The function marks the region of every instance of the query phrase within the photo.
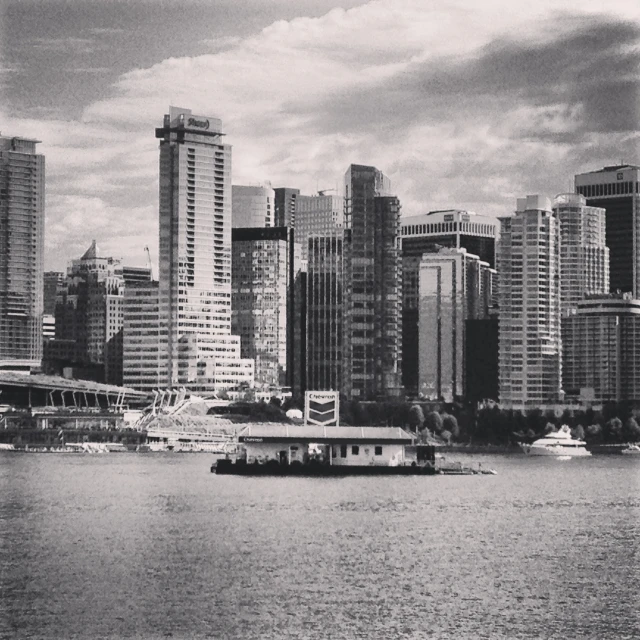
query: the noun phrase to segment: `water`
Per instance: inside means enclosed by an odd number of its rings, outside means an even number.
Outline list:
[[[498,469],[498,476],[397,477],[325,479],[228,477],[210,474],[207,454],[0,454],[0,638],[106,638],[635,638],[640,637],[640,459],[612,455],[565,461],[517,456],[450,456]]]

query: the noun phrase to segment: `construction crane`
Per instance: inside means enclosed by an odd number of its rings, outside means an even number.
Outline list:
[[[150,278],[153,282],[154,278],[153,277],[153,272],[151,259],[149,247],[145,245],[144,249],[146,253],[147,257],[147,265],[149,269],[150,273]]]

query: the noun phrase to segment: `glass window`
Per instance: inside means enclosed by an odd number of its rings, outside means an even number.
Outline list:
[[[357,445],[353,445],[352,448],[352,455],[356,456],[359,455],[359,446]]]
[[[383,447],[381,446],[375,446],[375,454],[376,456],[380,456],[382,455]]]
[[[346,458],[347,456],[347,445],[341,445],[340,450],[340,455],[342,458]]]

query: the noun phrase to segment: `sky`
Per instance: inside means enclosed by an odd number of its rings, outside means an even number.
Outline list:
[[[171,104],[222,119],[225,141],[232,145],[233,183],[298,188],[305,194],[336,187],[350,163],[374,165],[389,177],[405,216],[456,207],[494,216],[511,215],[519,196],[572,192],[574,174],[622,162],[640,165],[640,3],[636,0],[369,0],[180,0],[0,0],[0,133],[39,139],[38,150],[46,156],[45,269],[62,271],[96,239],[103,254],[121,258],[128,265],[146,265],[145,245],[156,263],[158,247],[158,142],[153,134]]]

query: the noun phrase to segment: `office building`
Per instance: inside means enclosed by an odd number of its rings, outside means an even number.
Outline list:
[[[287,227],[234,229],[232,233],[232,332],[241,338],[241,356],[255,361],[255,389],[277,393],[284,388],[293,388],[295,376],[300,376],[300,359],[295,355],[300,353],[301,345],[295,345],[295,324],[302,321],[300,313],[300,300],[296,299],[295,283],[300,271],[300,247],[293,240],[293,230]]]
[[[301,244],[303,252],[303,259],[307,258],[309,239],[313,236],[325,236],[330,237],[336,229],[341,229],[344,225],[344,197],[335,195],[327,195],[321,192],[313,196],[298,195],[296,201],[296,212],[295,239]]]
[[[419,344],[418,317],[419,298],[418,291],[420,261],[424,253],[435,253],[441,248],[465,249],[469,254],[477,256],[491,268],[495,268],[495,249],[498,225],[497,219],[467,211],[453,209],[436,211],[421,215],[401,218],[402,280],[402,335],[403,353],[402,370],[404,387],[410,395],[418,394]]]
[[[562,315],[564,315],[586,297],[609,292],[609,251],[605,242],[605,209],[586,206],[585,198],[578,194],[560,194],[554,200],[553,211],[559,222],[561,254],[560,261],[560,294]]]
[[[345,374],[344,369],[344,354],[345,318],[348,308],[348,277],[350,250],[350,232],[343,229],[335,229],[332,233],[322,236],[312,236],[308,242],[306,305],[306,385],[308,389],[343,391]]]
[[[159,318],[159,308],[158,281],[148,281],[128,282],[124,290],[122,339],[123,347],[123,386],[149,392],[162,387],[164,382],[161,367],[161,354],[166,352],[168,337],[165,331],[160,331]]]
[[[296,201],[300,193],[300,189],[286,188],[274,188],[274,196],[275,226],[280,227],[288,227],[295,228],[295,223]]]
[[[633,299],[630,294],[610,294],[582,300],[570,314],[562,318],[563,360],[563,387],[568,396],[579,398],[583,402],[599,404],[628,401],[640,402],[640,300]]]
[[[275,192],[270,186],[252,186],[232,185],[232,228],[275,227]]]
[[[402,396],[401,371],[402,346],[401,325],[401,310],[400,201],[390,193],[390,182],[382,172],[371,166],[351,165],[345,174],[345,227],[351,231],[350,253],[346,297],[347,310],[345,322],[343,360],[346,373],[343,392],[347,398],[366,400]]]
[[[102,255],[95,239],[82,257],[71,262],[65,280],[57,285],[57,293],[55,313],[55,339],[45,344],[45,369],[52,373],[60,373],[62,368],[69,366],[76,367],[75,377],[85,377],[117,385],[122,384],[122,335],[124,282],[120,260]]]
[[[634,298],[640,298],[640,166],[621,164],[582,174],[575,175],[575,191],[585,197],[587,206],[604,208],[606,212],[606,244],[609,249],[610,271],[610,291],[631,292]]]
[[[497,253],[497,269],[499,276],[499,401],[504,408],[525,409],[558,402],[561,398],[560,274],[559,225],[548,198],[540,196],[528,196],[518,200],[517,210],[513,216],[500,218],[501,230]]]
[[[149,282],[153,280],[151,267],[140,267],[122,266],[122,276],[126,285],[141,282]]]
[[[42,339],[45,182],[45,160],[43,155],[36,152],[37,140],[0,135],[0,370],[4,369],[27,372],[40,367],[42,359]]]
[[[223,142],[222,122],[216,118],[194,115],[190,110],[172,107],[155,135],[160,139],[159,270],[159,322],[163,340],[166,334],[166,348],[160,355],[161,387],[183,386],[202,392],[252,386],[253,363],[240,359],[239,337],[231,335],[231,228],[232,224],[231,147]]]
[[[421,259],[419,273],[419,396],[431,400],[441,400],[450,403],[457,399],[466,397],[468,392],[467,367],[467,320],[488,318],[495,272],[487,263],[463,249],[442,248],[436,253],[425,253]]]

